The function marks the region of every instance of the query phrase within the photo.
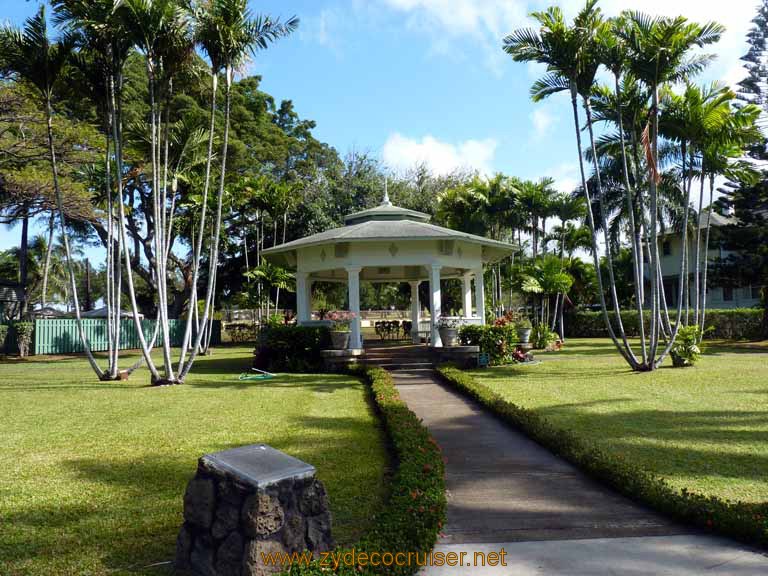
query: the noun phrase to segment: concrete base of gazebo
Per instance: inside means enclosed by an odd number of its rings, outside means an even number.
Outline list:
[[[341,371],[347,366],[351,364],[358,364],[364,357],[365,351],[362,347],[357,349],[335,350],[324,350],[320,352],[323,359],[323,364],[326,371],[333,372]]]

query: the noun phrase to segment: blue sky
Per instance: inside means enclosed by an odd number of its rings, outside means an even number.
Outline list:
[[[527,178],[553,176],[564,191],[572,189],[578,176],[571,116],[567,97],[556,97],[543,104],[532,104],[528,97],[528,87],[541,72],[537,66],[515,63],[499,49],[502,36],[515,28],[529,24],[527,13],[550,5],[552,1],[526,0],[264,0],[250,2],[254,11],[282,17],[297,15],[301,20],[300,30],[291,38],[280,41],[249,64],[248,72],[263,75],[263,87],[277,99],[292,99],[300,116],[317,121],[316,137],[336,147],[342,155],[353,148],[377,154],[392,170],[402,170],[422,160],[441,173],[464,167],[490,173],[498,171]],[[738,58],[745,52],[744,37],[757,4],[752,0],[732,0],[728,3],[685,0],[601,0],[602,9],[611,16],[626,8],[668,15],[682,14],[697,21],[713,19],[727,25],[728,31],[717,49],[718,60],[700,80],[735,82],[743,76]],[[0,0],[0,20],[18,24],[36,9],[37,1]],[[0,229],[0,249],[17,244],[19,231]],[[582,1],[564,0],[558,2],[569,15],[582,6]]]

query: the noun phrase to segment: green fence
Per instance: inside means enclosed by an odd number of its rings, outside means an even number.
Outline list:
[[[35,321],[33,354],[37,355],[78,353],[84,351],[75,319],[47,319]],[[107,319],[82,319],[83,329],[93,351],[103,351],[108,349],[107,328]],[[120,349],[140,349],[139,333],[132,318],[124,318],[120,324]],[[172,346],[180,346],[185,330],[186,320],[169,320],[169,335]],[[154,334],[155,320],[142,320],[142,331],[148,344]],[[221,321],[214,321],[211,343],[217,346],[221,341]],[[162,330],[159,330],[156,345],[160,345],[162,341]],[[12,348],[16,342],[8,342]]]

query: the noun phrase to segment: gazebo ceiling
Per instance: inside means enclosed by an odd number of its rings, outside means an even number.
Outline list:
[[[354,252],[356,246],[363,252],[373,250],[376,244],[386,244],[393,251],[399,246],[407,244],[424,256],[422,262],[427,263],[429,259],[455,250],[461,255],[463,243],[475,246],[473,250],[479,253],[477,264],[497,262],[515,252],[516,248],[509,244],[431,224],[429,215],[392,205],[386,196],[384,202],[377,207],[348,215],[345,219],[345,226],[329,230],[264,250],[264,257],[276,264],[293,269],[297,267],[299,251],[307,253],[314,248],[323,247],[322,254],[328,253],[338,255]],[[414,272],[418,267],[394,260],[390,265],[381,266],[376,262],[371,261],[369,270],[363,272],[362,279],[376,281],[416,279],[426,277],[425,271]],[[336,267],[329,262],[328,269],[321,274],[313,271],[313,276],[333,278]],[[443,271],[442,277],[460,277],[463,272],[457,265],[452,272],[449,268]],[[373,269],[388,269],[388,272],[372,273]],[[339,273],[339,281],[344,277],[342,267]]]

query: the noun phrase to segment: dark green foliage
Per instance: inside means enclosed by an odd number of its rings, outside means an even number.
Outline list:
[[[16,322],[12,325],[21,358],[29,355],[30,349],[32,342],[34,331],[34,323],[30,322]]]
[[[234,322],[226,325],[225,327],[225,331],[231,342],[236,343],[254,342],[257,337],[257,325],[253,322]]]
[[[321,351],[330,347],[330,333],[328,327],[269,325],[262,330],[254,364],[256,368],[276,372],[306,373],[322,371],[323,365]]]
[[[383,510],[372,522],[373,528],[354,545],[356,553],[410,552],[427,553],[432,549],[445,520],[446,506],[443,459],[439,448],[422,423],[400,398],[391,376],[385,370],[375,367],[356,367],[351,372],[361,377],[370,385],[374,403],[379,413],[398,465],[391,483],[391,495]],[[419,566],[379,566],[353,567],[341,565],[334,573],[344,575],[374,574],[411,575],[418,570]],[[333,571],[316,561],[310,566],[294,567],[290,573],[306,576],[326,574]]]
[[[628,496],[682,521],[753,544],[768,547],[768,503],[755,504],[728,501],[714,496],[708,496],[672,488],[666,481],[623,459],[580,439],[567,430],[559,428],[537,413],[509,402],[487,387],[477,382],[469,375],[451,366],[442,366],[438,371],[444,380],[465,395],[482,404],[510,425],[521,430],[532,439],[578,466],[589,475],[609,485]]]
[[[533,328],[531,334],[530,341],[534,349],[538,349],[543,350],[555,343],[558,338],[558,335],[543,324],[539,324]]]
[[[0,351],[5,353],[6,349],[6,338],[9,330],[9,326],[4,324],[0,324]]]
[[[459,332],[460,341],[462,345],[480,346],[480,352],[489,354],[490,365],[499,365],[511,362],[511,355],[515,349],[517,338],[516,328],[513,323],[499,326],[483,325],[468,325],[462,326]]]
[[[698,339],[699,329],[698,325],[682,326],[679,331],[673,347],[670,353],[674,367],[685,367],[692,366],[701,358],[701,350],[697,343]]]
[[[742,308],[736,309],[706,310],[705,339],[753,340],[761,339],[761,326],[763,311],[759,309]],[[602,314],[598,312],[579,312],[570,316],[566,322],[567,332],[566,336],[573,338],[599,338],[608,336]],[[639,335],[637,311],[622,311],[621,316],[627,335],[634,338]],[[647,310],[644,314],[647,323],[649,318]]]

